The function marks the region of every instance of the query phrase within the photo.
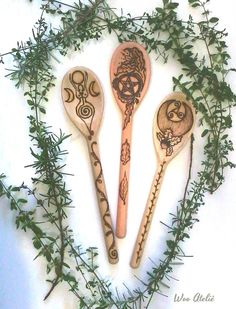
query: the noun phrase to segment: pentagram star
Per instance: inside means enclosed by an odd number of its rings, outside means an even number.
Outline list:
[[[128,76],[123,78],[123,79],[120,80],[121,86],[122,84],[121,92],[124,93],[128,93],[133,96],[135,95],[137,90],[135,92],[135,87],[139,84],[138,80],[137,82],[132,80],[130,76],[128,74]]]

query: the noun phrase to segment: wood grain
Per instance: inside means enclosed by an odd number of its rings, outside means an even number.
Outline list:
[[[118,251],[116,245],[115,238],[112,226],[112,222],[109,207],[109,203],[107,197],[106,188],[103,173],[102,166],[100,158],[98,145],[97,141],[94,137],[92,140],[88,140],[88,146],[93,172],[97,198],[99,205],[100,214],[101,218],[102,226],[105,238],[105,243],[108,255],[109,263],[114,264],[118,262]]]
[[[131,149],[131,145],[132,123],[132,119],[122,132],[121,145],[120,167],[119,184],[118,205],[117,212],[116,229],[116,233],[117,237],[121,238],[125,237],[127,230],[127,226],[126,222],[127,222],[128,201],[129,179],[130,171]]]
[[[103,107],[104,103],[102,87],[96,75],[90,70],[84,67],[75,67],[67,72],[63,79],[61,89],[63,102],[66,110],[70,118],[85,137],[87,141],[93,172],[94,180],[96,191],[101,220],[107,252],[109,262],[113,264],[118,263],[118,255],[109,207],[105,184],[98,146],[97,135],[100,125],[103,113]]]
[[[153,133],[154,143],[159,161],[159,167],[154,177],[149,195],[142,219],[133,252],[130,264],[132,268],[137,268],[140,264],[146,242],[150,228],[160,190],[161,185],[167,165],[179,152],[186,144],[193,130],[195,121],[195,111],[191,102],[187,100],[186,96],[180,92],[174,92],[166,97],[162,102],[155,115],[153,126]]]
[[[121,238],[125,237],[127,229],[128,194],[129,188],[130,161],[131,157],[132,123],[134,113],[140,104],[147,90],[150,77],[150,63],[148,55],[145,49],[140,45],[134,42],[125,42],[127,43],[120,44],[113,54],[110,67],[110,76],[113,94],[118,105],[121,110],[123,119],[122,130],[120,164],[119,192],[118,197],[116,232],[117,237]],[[128,157],[124,158],[125,154]],[[128,151],[130,153],[124,153]]]

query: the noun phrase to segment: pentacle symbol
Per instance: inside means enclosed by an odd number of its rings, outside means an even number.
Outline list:
[[[143,83],[142,79],[139,74],[138,74],[134,72],[129,72],[122,74],[117,77],[113,80],[113,86],[122,102],[127,103],[137,103],[138,101],[137,99],[140,95],[141,91],[143,87]]]
[[[130,122],[131,117],[135,106],[139,103],[139,99],[145,83],[146,79],[146,67],[143,52],[135,47],[130,48],[126,48],[122,50],[120,62],[118,64],[112,83],[112,87],[114,88],[119,99],[123,103],[125,103],[125,117],[123,129],[125,129]]]

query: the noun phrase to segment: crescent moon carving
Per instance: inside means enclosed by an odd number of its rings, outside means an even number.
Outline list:
[[[75,96],[73,91],[69,88],[64,88],[65,91],[67,95],[67,99],[65,101],[66,103],[70,103],[74,100]]]
[[[94,81],[92,81],[89,86],[89,92],[91,95],[91,96],[95,97],[99,95],[100,93],[100,92],[95,90],[94,87],[95,85],[96,87],[96,82]]]

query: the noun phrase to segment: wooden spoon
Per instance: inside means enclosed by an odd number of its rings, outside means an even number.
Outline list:
[[[150,63],[148,55],[145,49],[135,42],[125,42],[127,43],[120,44],[114,53],[111,61],[110,74],[112,88],[115,99],[122,112],[123,118],[121,145],[120,165],[119,190],[117,212],[116,235],[120,238],[125,237],[127,228],[128,191],[129,186],[129,182],[131,150],[131,138],[132,122],[134,113],[146,93],[150,77]]]
[[[97,196],[98,203],[100,211],[101,219],[107,251],[109,262],[113,264],[118,262],[118,255],[114,233],[112,227],[112,223],[106,191],[101,162],[99,154],[98,142],[96,138],[102,117],[104,104],[102,87],[96,75],[89,69],[82,67],[75,67],[68,71],[64,77],[62,83],[62,97],[65,108],[69,116],[73,122],[85,137],[87,141],[93,172]]]
[[[195,119],[195,111],[191,102],[187,101],[186,96],[180,92],[174,92],[166,97],[162,102],[156,113],[154,118],[153,133],[154,143],[157,153],[159,161],[159,167],[156,172],[143,216],[133,252],[131,263],[131,267],[136,268],[139,266],[150,227],[159,193],[165,170],[168,164],[184,146],[188,140],[193,130]]]

